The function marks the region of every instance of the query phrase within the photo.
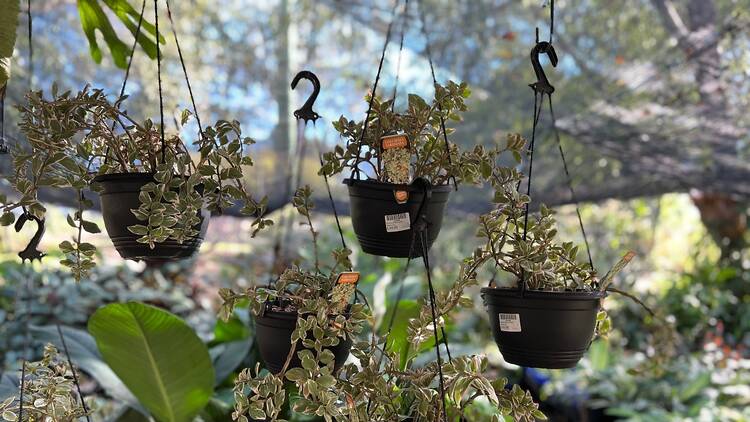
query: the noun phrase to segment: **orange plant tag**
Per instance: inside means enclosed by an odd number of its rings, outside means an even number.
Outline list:
[[[406,148],[409,144],[407,136],[402,134],[395,135],[390,135],[381,137],[382,149],[384,150],[400,148]]]
[[[360,272],[342,272],[338,277],[336,283],[339,284],[357,284],[359,280],[360,276]]]

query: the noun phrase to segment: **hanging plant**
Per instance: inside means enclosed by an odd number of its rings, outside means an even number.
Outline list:
[[[243,292],[234,292],[229,289],[219,290],[224,302],[219,316],[227,321],[238,301],[248,300],[251,313],[255,316],[258,345],[266,367],[274,373],[283,373],[288,369],[298,367],[313,355],[318,356],[332,357],[336,368],[340,367],[348,357],[354,336],[359,333],[368,317],[362,304],[348,304],[355,292],[359,274],[350,271],[352,266],[349,256],[352,251],[342,248],[333,250],[334,265],[327,267],[321,266],[318,254],[317,233],[313,226],[310,212],[313,208],[311,197],[312,191],[308,185],[296,191],[292,202],[310,231],[313,241],[315,261],[313,271],[296,266],[286,269],[277,280],[266,287],[252,287]]]
[[[74,369],[52,344],[45,344],[42,357],[39,361],[31,362],[24,362],[23,384],[18,396],[13,395],[4,399],[0,404],[0,420],[7,421],[49,421],[53,422],[72,421],[90,417],[91,400],[87,400],[82,404],[76,390],[77,381]]]
[[[238,203],[243,214],[255,216],[252,234],[273,223],[264,217],[267,199],[255,200],[243,182],[243,167],[254,164],[247,151],[254,141],[242,135],[239,122],[222,120],[204,130],[194,145],[199,152],[197,157],[192,156],[178,134],[165,135],[151,120],[137,122],[119,108],[125,96],[112,103],[102,90],[87,87],[72,96],[70,92],[59,94],[53,84],[51,99],[46,99],[40,90],[27,94],[28,104],[20,106],[21,116],[20,127],[28,140],[30,149],[16,147],[13,152],[14,173],[3,177],[15,188],[19,197],[16,202],[2,198],[2,224],[9,225],[15,220],[14,209],[21,208],[42,219],[46,210],[37,197],[41,188],[73,188],[78,199],[78,209],[66,219],[75,232],[73,238],[59,245],[65,257],[61,264],[70,267],[77,280],[85,277],[94,266],[95,246],[82,240],[83,232],[96,233],[100,231],[96,224],[84,218],[84,211],[94,205],[84,192],[91,190],[101,193],[101,206],[106,228],[115,246],[124,258],[149,261],[180,258],[192,254],[199,246],[205,232],[210,212],[219,212]],[[191,113],[184,111],[180,123],[185,125]]]
[[[332,125],[347,143],[347,148],[339,146],[324,156],[325,161],[322,172],[331,175],[343,172],[347,168],[356,173],[362,171],[370,178],[384,183],[407,184],[418,178],[426,180],[434,186],[447,185],[453,175],[466,182],[475,183],[481,181],[481,174],[476,167],[462,171],[460,150],[454,143],[446,144],[442,133],[442,123],[449,120],[460,121],[462,113],[468,109],[464,101],[471,95],[467,84],[450,81],[445,86],[435,83],[435,96],[430,102],[415,94],[409,94],[406,109],[402,112],[395,112],[394,99],[384,100],[379,97],[367,97],[365,101],[373,102],[366,129],[364,121],[354,121],[342,116]],[[453,134],[454,128],[445,128],[448,135]]]
[[[467,110],[465,100],[470,94],[467,84],[449,81],[445,86],[435,83],[435,97],[429,102],[414,93],[409,95],[406,110],[400,113],[394,111],[394,100],[383,100],[377,96],[366,98],[372,106],[365,121],[352,121],[343,116],[332,124],[346,142],[346,147],[338,146],[332,151],[325,154],[321,174],[331,176],[351,169],[353,175],[344,181],[349,187],[353,227],[364,251],[371,254],[395,257],[420,257],[423,251],[416,247],[412,230],[418,219],[423,218],[427,224],[428,244],[432,244],[439,234],[446,204],[451,191],[450,182],[480,184],[490,176],[496,160],[503,152],[512,151],[520,160],[520,152],[515,145],[510,144],[503,148],[477,146],[468,151],[461,151],[457,145],[448,141],[447,137],[454,129],[444,127],[447,120],[460,121],[462,113]],[[361,180],[363,173],[367,179]]]
[[[552,211],[542,204],[539,215],[527,216],[530,196],[518,193],[518,176],[507,178],[498,176],[493,184],[495,188],[494,202],[498,206],[492,211],[479,217],[478,236],[486,241],[468,260],[470,268],[478,268],[488,261],[498,270],[510,275],[516,280],[516,287],[503,288],[492,285],[481,290],[489,314],[494,337],[506,361],[524,366],[552,368],[573,367],[587,350],[598,322],[604,331],[610,324],[600,306],[612,279],[633,257],[629,254],[600,280],[590,264],[578,262],[578,247],[571,242],[556,242],[557,231]],[[520,135],[512,136],[522,141]]]
[[[464,263],[457,280],[450,290],[436,294],[435,316],[428,301],[421,303],[415,316],[389,329],[385,337],[376,336],[377,329],[371,326],[372,338],[368,341],[353,341],[366,325],[373,322],[368,310],[361,304],[347,305],[352,290],[340,290],[335,277],[294,268],[287,270],[271,288],[251,288],[240,294],[225,289],[221,291],[224,302],[220,316],[228,320],[233,308],[241,301],[247,300],[257,323],[257,338],[263,359],[270,372],[261,371],[260,366],[244,369],[236,378],[234,391],[235,403],[234,420],[280,420],[287,405],[288,382],[293,383],[299,396],[288,404],[295,412],[337,421],[443,421],[464,420],[474,401],[481,398],[496,408],[496,414],[527,422],[547,419],[529,394],[516,385],[509,391],[505,378],[491,381],[483,375],[487,368],[487,359],[482,356],[463,356],[416,365],[416,359],[434,347],[436,322],[441,329],[450,313],[459,307],[468,305],[463,290],[476,284],[475,269]],[[296,326],[283,332],[276,316],[284,311],[296,313]],[[279,354],[270,356],[266,344],[275,337],[286,342],[285,348],[270,349]],[[337,260],[338,266],[348,266],[347,254],[339,254]],[[347,350],[341,361],[337,347],[346,341]],[[297,343],[295,361],[281,353],[293,349]],[[350,350],[357,362],[343,363]],[[273,323],[262,320],[270,311],[273,316]],[[445,391],[447,399],[442,401],[440,390]],[[274,333],[267,326],[279,327]]]

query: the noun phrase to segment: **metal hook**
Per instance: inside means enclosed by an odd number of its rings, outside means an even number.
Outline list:
[[[552,94],[555,89],[550,83],[539,60],[540,54],[546,54],[548,57],[553,67],[556,67],[558,63],[558,57],[552,44],[546,41],[537,42],[537,43],[531,51],[530,56],[533,68],[537,78],[537,82],[528,85],[537,92],[540,92],[544,94]]]
[[[320,82],[317,76],[313,73],[304,69],[298,73],[294,78],[291,84],[291,88],[295,89],[298,83],[302,79],[307,79],[313,84],[313,91],[301,108],[295,111],[294,110],[294,115],[298,120],[303,119],[306,123],[311,120],[314,122],[320,117],[313,109],[313,105],[320,91]]]
[[[16,232],[20,232],[27,221],[35,221],[38,227],[36,232],[25,249],[18,253],[18,255],[22,260],[23,264],[27,259],[31,262],[36,259],[40,260],[46,255],[37,249],[45,232],[45,219],[40,219],[28,211],[24,207],[23,214],[19,217],[14,226]]]

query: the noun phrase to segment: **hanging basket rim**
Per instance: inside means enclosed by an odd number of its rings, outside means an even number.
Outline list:
[[[290,311],[282,310],[272,310],[265,307],[262,315],[253,315],[254,318],[263,318],[271,314],[278,316],[280,316],[282,319],[293,318],[294,322],[299,314],[297,310]],[[331,316],[341,315],[347,318],[350,316],[350,312],[352,304],[347,304],[346,311],[342,313]],[[306,312],[301,315],[314,315],[314,312]],[[266,307],[274,302],[270,301],[266,301],[265,304]]]
[[[480,292],[482,296],[486,295],[502,297],[514,297],[521,300],[526,299],[566,300],[597,300],[602,299],[608,296],[607,291],[561,291],[531,290],[527,289],[522,293],[520,289],[515,288],[483,287]]]
[[[93,182],[96,183],[119,182],[126,182],[130,181],[135,182],[148,182],[155,181],[155,172],[119,172],[117,173],[110,173],[99,175],[94,177]],[[204,193],[204,183],[200,183],[195,186],[196,191],[202,196]],[[175,174],[173,177],[178,178],[185,178],[185,176]],[[218,192],[217,188],[216,192]]]
[[[153,179],[155,174],[154,172],[118,172],[116,173],[108,173],[95,176],[93,180],[95,182],[120,181],[127,180],[136,180]]]
[[[345,178],[342,183],[349,186],[363,186],[370,189],[385,191],[391,192],[395,190],[406,190],[411,193],[420,193],[424,192],[424,188],[410,184],[396,184],[380,181],[373,179],[357,180],[359,179],[349,178]],[[431,186],[431,190],[434,192],[450,192],[453,190],[449,183]]]

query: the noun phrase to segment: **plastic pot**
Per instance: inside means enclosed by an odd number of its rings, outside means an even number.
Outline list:
[[[263,316],[255,316],[256,330],[256,339],[262,359],[267,369],[275,374],[281,371],[291,350],[291,340],[292,334],[296,327],[298,312],[289,312],[266,310]],[[352,344],[352,339],[348,338],[340,340],[338,344],[329,348],[335,358],[334,370],[340,369],[347,360]],[[300,350],[307,349],[298,342],[293,356],[287,369],[300,367],[301,363],[297,355]]]
[[[200,231],[197,236],[189,239],[181,244],[171,239],[156,244],[154,250],[147,244],[137,242],[139,236],[129,232],[128,227],[144,223],[136,218],[130,209],[137,209],[140,205],[139,195],[141,187],[150,182],[154,182],[153,173],[117,173],[97,176],[94,181],[100,184],[102,189],[100,196],[101,210],[106,230],[115,248],[123,258],[155,264],[187,258],[193,255],[199,248],[205,236],[209,221],[210,214],[205,208],[200,211],[201,224],[195,228]]]
[[[416,183],[409,185],[397,185],[371,180],[344,179],[344,183],[348,185],[351,217],[355,233],[364,252],[374,255],[401,258],[423,256],[419,237],[413,235],[414,225],[420,211],[427,223],[426,230],[428,249],[437,238],[441,228],[446,204],[452,188],[448,185],[434,186],[430,187],[426,196],[424,188]],[[408,200],[404,203],[399,203],[395,198],[395,191],[408,191]],[[412,251],[412,240],[415,240]]]
[[[481,292],[489,317],[494,338],[506,362],[526,367],[557,369],[574,367],[588,349],[592,339],[596,323],[596,317],[601,305],[601,299],[607,295],[603,292],[563,292],[525,291],[523,297],[518,289],[483,288]]]

